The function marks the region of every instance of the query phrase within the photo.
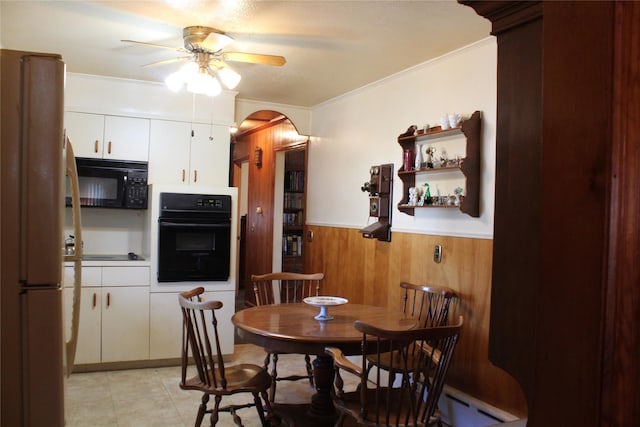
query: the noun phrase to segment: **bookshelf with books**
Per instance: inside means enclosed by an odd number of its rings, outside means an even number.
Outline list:
[[[304,212],[305,212],[305,150],[295,150],[286,153],[285,160],[284,190],[283,205],[283,224],[282,247],[282,271],[297,272],[303,272],[303,230],[305,222]]]

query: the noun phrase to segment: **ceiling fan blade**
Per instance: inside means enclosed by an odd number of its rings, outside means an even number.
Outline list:
[[[170,64],[172,63],[184,61],[192,58],[192,56],[184,56],[180,57],[177,57],[164,60],[162,60],[150,63],[144,65],[141,67],[151,67],[161,65]]]
[[[223,59],[229,61],[251,63],[267,65],[280,66],[284,65],[287,62],[283,56],[269,55],[249,53],[237,52],[223,52],[222,55]]]
[[[123,42],[136,44],[157,48],[167,49],[182,52],[188,52],[186,49],[167,46],[157,44],[153,43],[137,41],[133,40],[123,39],[125,40],[120,40]]]

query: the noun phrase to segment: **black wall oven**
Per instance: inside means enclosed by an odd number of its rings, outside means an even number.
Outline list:
[[[160,193],[160,213],[158,221],[158,282],[205,281],[228,281],[230,270],[231,222],[231,195],[217,195],[174,193]]]

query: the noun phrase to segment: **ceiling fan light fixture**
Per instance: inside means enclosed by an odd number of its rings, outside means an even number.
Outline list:
[[[198,94],[202,94],[210,96],[216,96],[221,93],[221,86],[217,79],[208,72],[207,68],[200,68],[197,74],[191,77],[187,82],[187,91]]]
[[[233,89],[237,86],[241,79],[241,77],[236,71],[226,66],[217,70],[217,74],[220,79],[225,86],[229,89]]]
[[[185,83],[189,81],[192,77],[198,74],[198,64],[192,61],[190,61],[185,64],[177,71],[168,75],[165,79],[165,83],[170,90],[177,92],[181,90]]]
[[[165,84],[171,91],[176,92],[180,91],[184,84],[184,79],[180,72],[176,70],[176,72],[169,74],[165,79]]]

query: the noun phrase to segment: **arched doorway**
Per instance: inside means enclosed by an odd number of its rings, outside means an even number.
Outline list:
[[[300,135],[290,119],[277,111],[261,110],[250,115],[241,122],[232,138],[232,158],[233,168],[232,185],[238,187],[240,219],[237,290],[243,307],[255,304],[250,285],[250,274],[260,274],[273,271],[304,271],[303,259],[304,211],[306,206],[305,189],[305,179],[307,160],[307,136]]]

